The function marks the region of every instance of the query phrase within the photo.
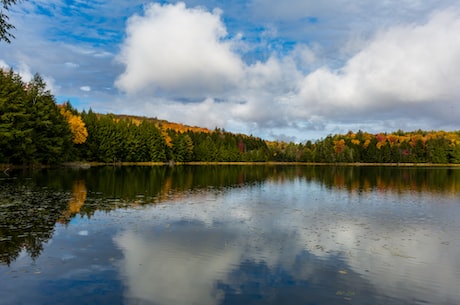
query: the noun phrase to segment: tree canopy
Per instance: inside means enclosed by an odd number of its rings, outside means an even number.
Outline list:
[[[0,70],[0,163],[31,164],[35,163],[48,164],[64,161],[70,157],[69,153],[72,143],[72,135],[70,127],[65,118],[60,112],[51,93],[46,88],[46,84],[37,73],[30,82],[24,83],[19,75],[11,71]]]
[[[1,0],[0,17],[0,41],[3,40],[8,43],[10,43],[11,39],[15,38],[13,34],[11,34],[11,30],[15,28],[9,21],[9,16],[5,13],[9,11],[10,7],[18,2],[18,0]]]
[[[352,163],[443,163],[447,164],[460,163],[460,131],[426,131],[420,130],[408,132],[399,130],[395,132],[373,134],[362,131],[331,135],[315,142],[297,143],[271,142],[249,135],[231,133],[221,129],[210,130],[151,118],[96,113],[91,110],[79,112],[68,102],[60,106],[56,105],[53,95],[46,88],[46,84],[37,73],[30,82],[23,82],[20,76],[12,71],[0,70],[0,163],[27,164],[53,164],[65,161],[92,161],[109,163],[120,162],[260,162],[273,161],[277,162]]]

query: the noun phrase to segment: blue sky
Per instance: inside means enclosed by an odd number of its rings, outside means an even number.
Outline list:
[[[460,130],[460,90],[456,79],[460,68],[460,3],[456,0],[425,1],[421,0],[391,0],[378,2],[369,0],[326,0],[322,1],[294,0],[277,1],[273,0],[224,1],[216,0],[172,1],[37,0],[21,2],[10,10],[10,20],[16,27],[12,44],[0,43],[0,66],[13,68],[27,80],[36,72],[42,75],[59,102],[68,100],[80,110],[91,108],[96,111],[148,116],[210,128],[219,127],[234,132],[241,132],[266,138],[297,142],[322,138],[330,134],[361,130],[372,132],[424,129]]]

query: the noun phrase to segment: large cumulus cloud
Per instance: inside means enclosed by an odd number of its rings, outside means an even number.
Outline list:
[[[148,5],[143,16],[134,16],[130,18],[127,28],[127,37],[123,45],[119,60],[126,65],[126,70],[117,80],[116,85],[121,89],[129,93],[141,90],[149,89],[186,94],[190,96],[199,93],[218,93],[237,83],[242,73],[242,63],[240,59],[232,50],[232,44],[230,40],[225,40],[227,35],[226,29],[220,18],[220,13],[217,9],[212,13],[200,8],[187,8],[183,2],[176,5],[163,5],[155,4]]]
[[[249,132],[256,130],[266,134],[294,130],[315,130],[317,126],[334,129],[338,132],[345,132],[351,128],[362,128],[370,131],[382,129],[441,128],[456,128],[456,119],[460,114],[456,103],[460,97],[456,84],[456,71],[460,70],[460,42],[457,38],[460,31],[460,13],[454,9],[439,11],[430,15],[424,21],[401,23],[381,28],[369,38],[360,42],[359,47],[339,67],[320,63],[322,48],[299,43],[293,50],[284,54],[274,54],[264,61],[245,63],[240,39],[242,35],[230,39],[219,10],[211,12],[203,8],[187,8],[182,2],[174,5],[164,5],[154,4],[147,7],[143,16],[134,16],[128,21],[127,34],[119,59],[125,66],[125,72],[119,76],[116,85],[129,94],[140,96],[145,109],[154,109],[168,119],[210,127],[217,126]],[[194,103],[190,105],[183,102],[192,99]],[[343,48],[349,48],[350,44],[344,44]],[[191,111],[192,107],[201,111]]]
[[[458,13],[444,11],[436,14],[426,23],[419,25],[415,24],[396,26],[379,33],[359,52],[346,62],[343,68],[336,70],[321,68],[306,76],[302,82],[300,94],[305,106],[316,106],[313,111],[321,112],[326,116],[332,106],[342,112],[366,111],[367,115],[376,117],[386,112],[393,113],[393,109],[397,108],[405,110],[423,105],[428,105],[435,110],[447,106],[460,97],[455,75],[460,67],[460,41],[456,38],[460,28],[460,21]],[[374,115],[368,110],[375,110],[380,113]],[[428,116],[434,113],[424,113]]]
[[[212,128],[221,127],[234,132],[243,132],[269,138],[301,140],[319,138],[331,133],[360,129],[372,132],[419,129],[459,129],[459,91],[456,84],[456,72],[460,67],[459,58],[460,4],[453,0],[426,1],[412,0],[375,2],[367,0],[331,0],[320,2],[295,0],[277,1],[273,0],[237,2],[200,0],[168,1],[146,4],[140,0],[134,0],[128,3],[118,0],[69,7],[63,0],[42,1],[20,2],[10,13],[17,38],[10,44],[0,44],[0,65],[13,68],[26,78],[36,72],[44,76],[59,101],[69,100],[81,109],[91,107],[96,111],[143,115]]]

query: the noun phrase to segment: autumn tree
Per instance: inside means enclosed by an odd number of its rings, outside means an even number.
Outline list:
[[[60,107],[60,112],[68,122],[73,138],[73,144],[81,144],[85,142],[88,136],[88,132],[83,121],[79,115],[73,114],[70,103],[66,103],[66,104]]]

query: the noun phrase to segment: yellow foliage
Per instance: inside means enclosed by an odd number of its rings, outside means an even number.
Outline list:
[[[395,135],[389,135],[387,138],[387,140],[389,143],[392,148],[398,141],[399,139],[399,136]]]
[[[370,139],[366,139],[363,145],[363,146],[366,150],[369,145],[371,141]]]
[[[408,136],[399,136],[399,142],[401,143],[408,142],[410,141],[410,137]]]
[[[131,123],[137,126],[139,126],[142,122],[140,119],[136,118],[132,118],[131,121]]]
[[[336,154],[341,153],[343,150],[345,146],[345,140],[343,139],[341,139],[337,141],[334,141],[334,149]]]
[[[173,146],[172,142],[172,138],[170,136],[167,132],[167,131],[163,129],[162,131],[161,129],[161,132],[165,140],[165,142],[168,147],[172,147]]]
[[[72,214],[80,212],[81,207],[83,206],[86,199],[87,193],[87,191],[84,180],[78,180],[74,182],[73,189],[73,197],[70,199],[69,204],[68,211]]]
[[[70,127],[73,137],[73,142],[76,144],[81,144],[85,142],[88,136],[88,133],[84,123],[81,118],[81,117],[73,114],[68,110],[64,109],[66,108],[61,108],[60,110],[61,114],[65,117]]]
[[[87,195],[87,191],[86,186],[84,180],[78,180],[74,182],[73,187],[72,197],[69,201],[68,207],[66,211],[64,211],[59,220],[59,222],[64,223],[68,222],[73,215],[79,213],[86,200]]]
[[[157,125],[161,125],[161,129],[166,130],[170,129],[180,133],[184,133],[188,131],[197,132],[211,133],[210,129],[193,126],[190,126],[178,123],[175,123],[166,121],[162,121]]]
[[[356,135],[356,134],[351,131],[349,131],[346,135],[347,138],[355,139]]]

